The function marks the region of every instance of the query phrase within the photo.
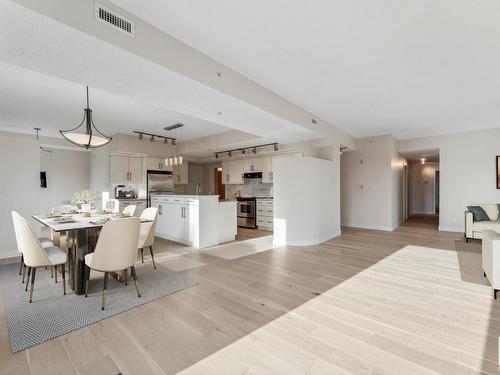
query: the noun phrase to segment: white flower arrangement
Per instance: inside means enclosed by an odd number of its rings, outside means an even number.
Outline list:
[[[82,190],[79,192],[75,192],[72,197],[71,201],[73,205],[92,204],[96,204],[96,193],[90,190]]]

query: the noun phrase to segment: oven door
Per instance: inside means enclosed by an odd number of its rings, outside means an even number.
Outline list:
[[[240,227],[256,229],[256,222],[255,218],[241,217],[237,217],[237,226]]]
[[[238,202],[238,211],[237,216],[240,217],[255,218],[255,202],[247,201],[242,201]]]

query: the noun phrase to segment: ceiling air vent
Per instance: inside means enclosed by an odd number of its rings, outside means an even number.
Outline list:
[[[95,5],[95,16],[96,20],[106,24],[130,36],[134,36],[134,23],[129,20],[121,15],[106,7],[96,2]]]

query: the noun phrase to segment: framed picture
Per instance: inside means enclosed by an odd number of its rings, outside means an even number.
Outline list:
[[[498,156],[496,156],[496,188],[499,189],[500,189],[500,155]]]

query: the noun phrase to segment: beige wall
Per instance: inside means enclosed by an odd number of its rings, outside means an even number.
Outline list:
[[[89,181],[90,153],[81,151],[74,151],[54,149],[50,152],[44,151],[40,151],[40,170],[47,172],[47,188],[40,188],[40,212],[49,212],[52,207],[62,204],[69,204],[72,196],[75,191],[79,191],[83,189],[89,189]]]
[[[411,139],[398,142],[398,148],[400,152],[408,152],[422,150],[439,149],[440,161],[440,214],[439,225],[440,229],[460,232],[464,230],[464,212],[466,205],[473,203],[500,203],[500,190],[496,189],[496,155],[500,155],[500,128],[495,129],[424,138]]]

